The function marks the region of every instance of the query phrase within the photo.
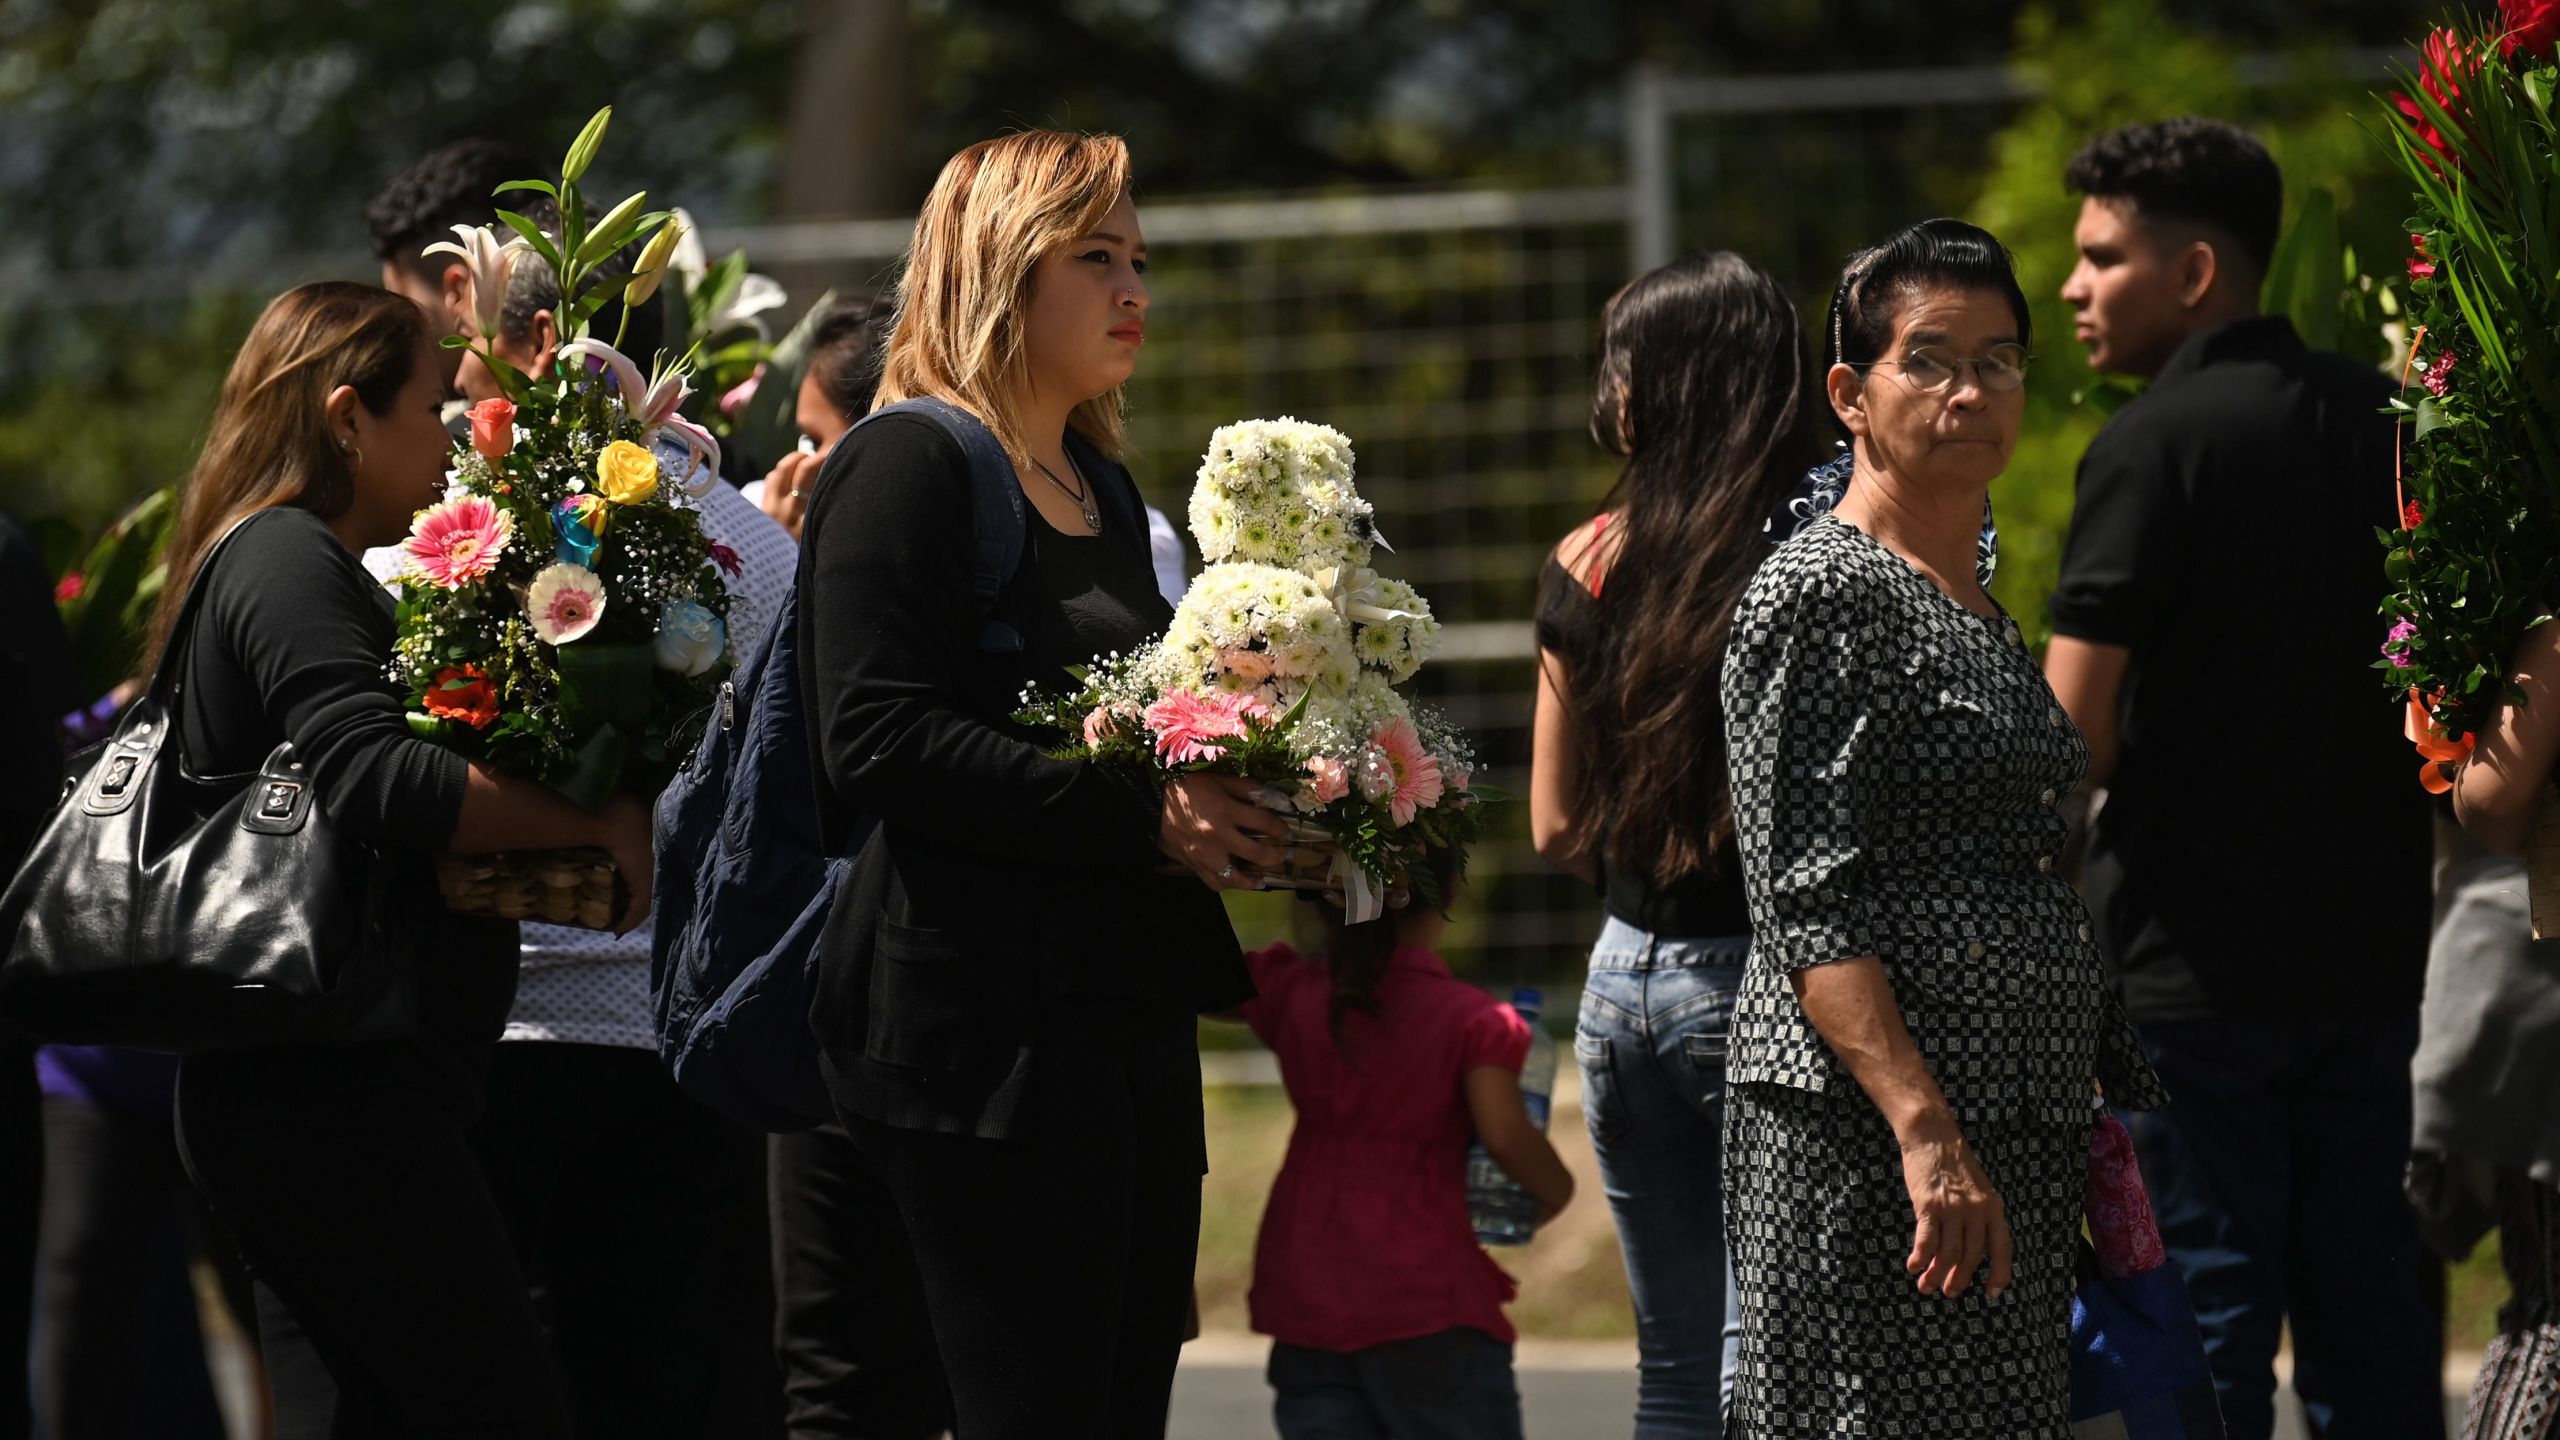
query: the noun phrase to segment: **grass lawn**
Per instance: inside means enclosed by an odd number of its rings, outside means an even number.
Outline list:
[[[1495,1251],[1522,1288],[1511,1315],[1522,1335],[1553,1339],[1632,1338],[1632,1324],[1622,1263],[1584,1125],[1578,1080],[1568,1063],[1560,1072],[1551,1135],[1578,1184],[1572,1207],[1527,1246]],[[1213,1086],[1207,1093],[1207,1135],[1211,1169],[1206,1181],[1198,1279],[1204,1329],[1231,1332],[1247,1330],[1246,1292],[1250,1284],[1254,1239],[1268,1190],[1285,1150],[1293,1113],[1280,1086]],[[2449,1276],[2448,1345],[2456,1351],[2478,1351],[2494,1331],[2496,1311],[2507,1295],[2494,1235]],[[1231,1043],[1239,1027],[1208,1026],[1203,1035],[1223,1030]]]

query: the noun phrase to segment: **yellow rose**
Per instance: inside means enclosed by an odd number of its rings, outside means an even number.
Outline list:
[[[615,441],[600,452],[597,464],[599,480],[598,490],[607,500],[617,504],[631,505],[646,502],[658,492],[661,466],[649,450],[630,441]]]

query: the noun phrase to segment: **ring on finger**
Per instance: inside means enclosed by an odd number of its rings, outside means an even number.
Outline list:
[[[1232,878],[1236,871],[1236,867],[1232,860],[1216,872],[1218,878],[1222,880]]]

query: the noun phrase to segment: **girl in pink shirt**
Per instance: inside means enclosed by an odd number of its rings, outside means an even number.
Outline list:
[[[1339,912],[1318,906],[1327,933],[1324,959],[1277,944],[1248,956],[1260,996],[1236,1012],[1277,1056],[1298,1120],[1262,1222],[1250,1299],[1253,1328],[1275,1339],[1268,1370],[1281,1439],[1374,1437],[1520,1440],[1523,1425],[1511,1367],[1514,1332],[1502,1313],[1516,1286],[1475,1241],[1463,1186],[1466,1148],[1479,1139],[1552,1218],[1570,1199],[1574,1183],[1543,1133],[1529,1122],[1517,1079],[1531,1040],[1527,1025],[1513,1008],[1454,976],[1435,950],[1447,918],[1420,907],[1362,926],[1343,926]]]

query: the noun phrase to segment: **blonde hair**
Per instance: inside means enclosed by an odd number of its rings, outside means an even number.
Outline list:
[[[1116,136],[1029,130],[970,145],[947,161],[920,212],[902,277],[874,408],[926,395],[958,402],[983,418],[1018,465],[1026,461],[1031,449],[1018,402],[1027,381],[1028,357],[1022,321],[1039,259],[1092,233],[1131,186],[1127,145]],[[1117,459],[1124,452],[1123,390],[1118,387],[1076,405],[1068,424],[1105,455]]]
[[[422,310],[403,296],[368,286],[331,280],[297,287],[272,301],[253,325],[224,383],[204,448],[184,487],[179,516],[167,549],[165,578],[148,639],[144,674],[156,668],[179,609],[210,548],[238,521],[263,510],[292,505],[333,520],[352,504],[354,489],[350,458],[333,443],[325,409],[326,399],[339,385],[351,386],[368,412],[387,415],[412,377],[428,332]]]

